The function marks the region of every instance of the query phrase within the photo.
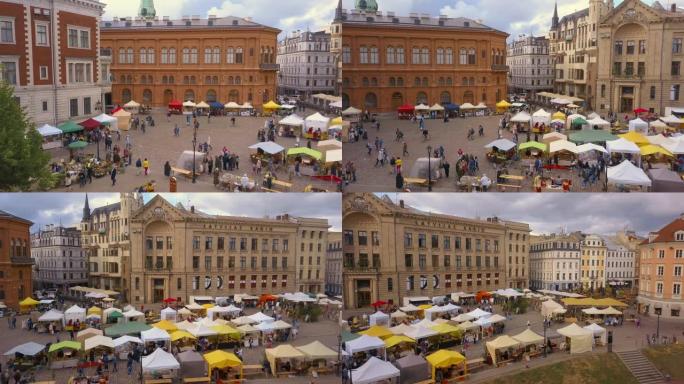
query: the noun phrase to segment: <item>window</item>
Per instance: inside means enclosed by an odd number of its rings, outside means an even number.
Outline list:
[[[617,55],[622,55],[623,51],[623,41],[615,41],[614,48],[614,53]]]
[[[354,238],[353,231],[349,230],[345,230],[344,233],[344,245],[354,245]]]
[[[40,66],[39,69],[39,75],[41,80],[47,80],[49,75],[48,72],[48,67],[46,66]]]
[[[91,97],[84,97],[83,102],[83,114],[87,115],[90,114],[91,114]]]
[[[359,231],[358,234],[358,244],[362,246],[366,246],[367,244],[367,232],[365,231]]]
[[[396,62],[396,64],[403,64],[405,63],[405,59],[404,48],[402,47],[397,47]]]
[[[657,267],[657,276],[663,276],[664,274],[664,266],[660,265],[658,266]]]
[[[680,249],[677,249],[675,252],[675,258],[682,258],[683,256],[684,250]]]
[[[424,234],[419,234],[418,237],[418,247],[421,248],[426,248],[426,235]]]
[[[15,22],[14,18],[4,17],[0,17],[0,43],[5,44],[15,44],[14,24]]]
[[[394,64],[395,62],[395,48],[390,46],[390,47],[387,48],[386,53],[386,60],[387,64]]]
[[[678,241],[684,241],[684,232],[682,231],[675,233],[675,240]]]
[[[472,48],[468,50],[468,64],[471,65],[475,65],[476,63],[476,52],[474,48]]]
[[[16,85],[18,81],[17,62],[15,61],[0,61],[1,76],[1,80],[5,83],[12,85]]]
[[[419,256],[419,267],[422,269],[426,267],[426,255],[422,254],[420,255]]]
[[[646,75],[645,74],[645,62],[638,62],[637,73],[637,75],[642,76]]]
[[[677,53],[677,54],[682,52],[682,38],[674,38],[672,42],[672,53]]]
[[[388,278],[387,281],[387,290],[389,291],[393,291],[393,280],[392,278]]]
[[[92,67],[92,62],[85,62],[67,61],[67,84],[82,83],[91,83],[93,78]]]
[[[684,268],[680,265],[676,265],[678,266],[674,266],[674,276],[682,276],[682,268]]]
[[[36,23],[36,45],[39,46],[49,46],[49,38],[48,25],[44,23]]]
[[[380,245],[379,234],[377,231],[373,231],[371,232],[372,244],[374,246],[378,246]]]
[[[378,64],[379,62],[378,52],[378,48],[376,47],[371,47],[370,50],[370,63],[373,64]]]
[[[462,65],[466,65],[467,63],[467,52],[465,48],[461,48],[459,52],[459,64]]]
[[[78,116],[78,99],[76,98],[72,99],[70,99],[70,117],[74,117]]]
[[[673,296],[680,296],[681,294],[681,284],[679,283],[674,283],[673,286],[673,292],[672,290]]]
[[[348,46],[343,46],[342,49],[342,60],[343,64],[350,64],[351,62],[351,48]]]
[[[670,89],[670,97],[671,101],[678,101],[680,97],[680,85],[678,84],[674,85],[672,85]]]
[[[412,241],[412,233],[405,233],[404,238],[404,246],[405,248],[409,248],[413,246]]]
[[[644,40],[639,40],[639,54],[645,54],[646,52],[646,41]]]
[[[68,47],[71,48],[86,49],[90,49],[90,30],[85,28],[73,27],[68,27]]]
[[[629,55],[633,55],[635,52],[635,42],[630,40],[631,41],[627,41],[626,54]]]
[[[442,64],[446,64],[444,63],[445,59],[444,54],[444,49],[442,48],[438,48],[436,51],[436,64],[440,65]]]
[[[368,47],[364,46],[361,46],[360,49],[360,57],[359,55],[360,60],[360,64],[368,64],[369,60],[368,53]]]

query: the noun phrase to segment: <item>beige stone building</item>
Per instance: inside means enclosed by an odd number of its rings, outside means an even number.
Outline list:
[[[564,16],[559,20],[557,10],[555,10],[549,35],[550,43],[550,54],[555,62],[555,84],[554,91],[561,94],[582,99],[587,107],[595,107],[596,89],[596,82],[598,74],[598,30],[600,21],[613,7],[612,0],[589,0],[589,7]]]
[[[326,257],[326,268],[325,291],[328,295],[335,296],[342,296],[342,264],[342,232],[329,232],[328,237],[328,243]]]
[[[580,286],[580,278],[581,246],[582,236],[580,232],[564,233],[533,236],[531,240],[530,251],[530,285],[532,289],[565,290],[572,290]]]
[[[89,268],[89,287],[95,288],[118,291],[126,301],[130,301],[129,289],[131,258],[130,235],[129,225],[133,213],[143,206],[142,195],[134,193],[121,193],[119,202],[96,208],[91,211],[87,195],[86,196],[81,225],[81,246],[87,253]]]
[[[581,254],[581,272],[580,281],[584,289],[590,289],[594,290],[606,287],[606,274],[605,276],[607,248],[604,239],[597,235],[586,235],[582,241],[580,246]]]
[[[343,198],[343,296],[346,309],[366,307],[376,300],[383,300],[401,304],[405,297],[430,297],[444,295],[459,291],[474,292],[508,287],[506,261],[507,233],[511,232],[514,240],[517,234],[526,233],[526,238],[510,242],[513,248],[529,241],[529,229],[525,232],[525,225],[510,223],[508,229],[505,223],[496,219],[476,220],[424,212],[405,205],[401,202],[395,204],[387,197],[379,198],[371,194],[346,194]],[[528,262],[522,255],[529,250],[527,245],[524,252],[519,246],[519,271]]]
[[[494,222],[499,222],[503,224],[506,232],[505,235],[504,249],[506,260],[506,268],[507,272],[506,277],[507,283],[507,287],[512,288],[524,289],[529,287],[529,277],[530,231],[529,224],[509,221],[499,221],[498,219],[490,220]]]
[[[206,214],[191,207],[187,209],[181,205],[173,206],[158,194],[131,218],[131,303],[157,303],[170,296],[187,303],[192,296],[228,296],[239,293],[253,294],[292,292],[296,290],[309,291],[318,286],[322,292],[324,281],[324,260],[327,238],[327,219],[296,218],[288,215],[279,216],[273,219],[220,216]]]
[[[681,107],[682,62],[684,61],[684,9],[678,8],[673,4],[666,9],[657,1],[650,6],[638,0],[626,0],[602,18],[598,26],[598,49],[600,53],[598,64],[597,100],[596,107],[600,114],[610,111],[626,113],[640,107],[665,116],[667,107]]]

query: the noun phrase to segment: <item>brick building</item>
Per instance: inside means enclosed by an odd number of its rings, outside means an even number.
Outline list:
[[[34,223],[4,211],[0,211],[0,301],[4,301],[7,307],[18,310],[18,303],[25,298],[33,295],[32,280],[32,262],[30,248],[30,228]]]

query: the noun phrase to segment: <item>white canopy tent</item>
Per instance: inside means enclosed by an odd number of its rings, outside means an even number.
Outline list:
[[[377,311],[369,316],[369,325],[374,326],[372,325],[377,325],[388,326],[390,321],[390,315],[386,314],[381,311]]]
[[[670,116],[660,117],[660,120],[666,123],[667,124],[680,124],[684,123],[684,120],[681,119],[673,115],[668,115]]]
[[[270,141],[265,141],[267,142],[262,142],[254,144],[250,146],[249,145],[249,149],[260,149],[264,152],[270,154],[276,154],[284,151],[286,149],[285,148],[274,142]]]
[[[64,312],[64,319],[65,323],[72,322],[76,322],[77,320],[80,322],[84,322],[86,318],[86,309],[82,308],[77,305],[73,305]]]
[[[448,313],[454,312],[459,310],[461,308],[458,306],[454,305],[450,303],[446,304],[448,305],[440,306],[434,306],[425,310],[425,318],[431,320],[433,317],[433,315]]]
[[[350,106],[349,108],[348,108],[341,112],[343,116],[348,116],[359,115],[363,112],[362,111],[356,108]]]
[[[531,123],[529,122],[533,119],[532,118],[527,112],[523,111],[522,111],[515,115],[511,118],[511,122],[516,123]]]
[[[475,308],[477,309],[471,311],[465,314],[475,319],[479,319],[479,318],[491,316],[492,314],[488,312],[484,311],[479,308]]]
[[[365,384],[382,383],[400,376],[400,370],[391,363],[380,359],[376,357],[371,357],[365,364],[354,370],[352,370],[351,376],[353,384]]]
[[[103,347],[114,349],[115,347],[112,338],[105,336],[101,335],[97,335],[84,340],[84,350],[87,351],[94,348]]]
[[[589,330],[579,327],[575,322],[565,327],[557,330],[558,333],[570,339],[570,353],[573,354],[588,352],[592,352],[593,338],[593,332]]]
[[[583,328],[592,332],[594,336],[595,337],[599,338],[600,342],[601,345],[605,345],[607,340],[607,330],[604,328],[594,323],[591,323],[590,325],[583,327]]]
[[[639,132],[646,135],[648,133],[648,129],[649,127],[648,123],[643,120],[639,118],[637,118],[630,121],[629,122],[629,131],[634,131]]]
[[[532,125],[539,124],[539,125],[544,124],[548,126],[551,122],[551,113],[547,112],[542,108],[533,113],[532,117],[531,122]]]
[[[13,356],[16,354],[20,354],[26,356],[34,356],[46,349],[44,345],[34,342],[28,342],[23,344],[16,346],[3,354],[5,356]]]
[[[410,329],[405,331],[403,334],[415,340],[419,340],[425,338],[433,336],[438,335],[438,332],[432,329],[417,325],[412,325]],[[432,325],[437,325],[436,323]]]
[[[665,147],[665,145],[669,145],[677,143],[677,140],[672,139],[668,137],[666,137],[662,134],[658,134],[658,135],[647,136],[647,140],[648,140],[650,144],[657,145],[659,145]]]
[[[127,320],[128,321],[143,320],[145,315],[141,312],[134,309],[131,309],[131,310],[124,312],[123,315]]]
[[[437,112],[442,112],[446,109],[444,107],[436,103],[432,106],[431,106],[429,110],[432,112],[432,111]]]
[[[160,348],[157,348],[153,353],[147,356],[142,357],[142,372],[148,372],[163,371],[176,370],[180,369],[180,364],[172,354],[167,352]]]
[[[113,340],[114,349],[115,348],[117,348],[126,344],[131,343],[141,344],[143,343],[141,339],[133,336],[125,335],[120,337]]]
[[[611,123],[597,116],[597,117],[594,118],[589,120],[586,120],[590,127],[595,128],[593,127],[598,127],[602,129],[610,129]]]
[[[409,325],[402,323],[398,325],[390,328],[389,327],[390,332],[391,332],[396,335],[400,335],[405,334],[405,332],[409,331],[414,328]]]
[[[163,341],[167,342],[170,341],[170,336],[168,332],[164,330],[154,327],[151,328],[151,329],[141,332],[141,340],[144,342],[154,342]]]
[[[640,150],[638,145],[624,138],[619,138],[619,139],[606,142],[606,146],[609,153],[621,153],[640,154]]]
[[[415,106],[415,111],[429,111],[430,109],[431,108],[427,105],[421,103]]]
[[[577,149],[577,153],[584,153],[594,151],[596,151],[607,154],[608,152],[605,148],[596,144],[591,143],[588,143],[577,146],[576,151]]]
[[[294,126],[303,126],[305,120],[299,116],[295,114],[292,114],[282,119],[277,123],[281,125]]]
[[[451,320],[457,322],[461,323],[464,322],[474,320],[475,318],[467,314],[460,314],[455,317],[452,317]]]
[[[493,148],[495,147],[503,151],[507,151],[517,146],[516,143],[510,140],[504,138],[502,139],[498,139],[491,142],[484,147],[487,148]]]
[[[673,154],[678,155],[684,154],[684,140],[675,140],[673,143],[669,144],[663,144],[662,146]]]
[[[63,133],[59,128],[46,124],[37,129],[39,133],[43,138],[43,143],[42,145],[43,149],[48,149],[62,147],[63,145],[62,140],[60,139]]]
[[[566,118],[566,127],[570,128],[571,126],[572,128],[572,123],[575,119],[580,118],[587,120],[586,116],[579,114],[572,114]]]
[[[196,337],[203,337],[214,336],[218,334],[218,332],[212,329],[208,326],[203,324],[200,324],[195,327],[188,330],[189,333]]]
[[[64,323],[64,321],[65,315],[61,312],[55,309],[51,309],[43,314],[38,318],[38,322],[59,322],[57,321]]]
[[[118,131],[118,119],[115,117],[105,114],[101,114],[93,118],[95,120],[103,124],[108,125],[110,130],[114,131]]]
[[[261,312],[258,312],[254,314],[247,317],[257,323],[266,322],[271,322],[275,320],[274,318],[266,315]]]
[[[409,312],[413,312],[420,311],[420,308],[410,303],[407,305],[399,308],[401,311],[406,313]]]
[[[659,130],[661,131],[667,129],[669,126],[665,123],[660,120],[655,120],[650,122],[649,123],[649,128],[651,128],[653,130]]]
[[[351,354],[377,349],[385,349],[385,344],[383,340],[377,337],[365,335],[361,335],[361,336],[353,340],[345,342],[345,349],[347,353]]]
[[[224,307],[218,306],[211,308],[207,311],[207,316],[213,319],[214,318],[218,315],[236,315],[240,313],[241,309],[231,304],[230,306]]]
[[[304,126],[307,131],[311,128],[314,132],[319,129],[323,132],[327,131],[330,120],[330,118],[324,116],[317,112],[317,113],[313,114],[309,116],[305,119]]]
[[[617,166],[607,168],[608,183],[612,184],[635,185],[646,187],[650,187],[653,183],[642,169],[635,166],[629,160],[625,160]]]
[[[561,309],[563,308],[561,304],[558,303],[553,300],[548,300],[541,303],[541,315],[546,318],[547,318],[553,315],[554,311],[555,310],[560,308]]]
[[[160,316],[161,320],[168,320],[174,322],[178,321],[177,320],[177,311],[174,309],[170,307],[166,307],[160,311]]]
[[[577,146],[576,144],[566,140],[557,140],[549,143],[549,153],[554,153],[562,151],[566,151],[572,153],[577,153]]]

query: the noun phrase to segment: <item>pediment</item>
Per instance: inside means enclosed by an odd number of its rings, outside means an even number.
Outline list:
[[[602,19],[601,24],[606,24],[618,26],[632,22],[643,23],[645,24],[664,21],[662,15],[656,10],[638,0],[625,0],[620,5],[615,8]]]
[[[132,220],[134,220],[146,222],[158,220],[171,221],[181,220],[187,215],[159,195],[156,196],[135,213]]]
[[[376,215],[392,214],[392,209],[391,205],[374,195],[369,193],[359,193],[357,194],[345,194],[343,204],[343,211],[346,215],[350,213],[366,213]]]

